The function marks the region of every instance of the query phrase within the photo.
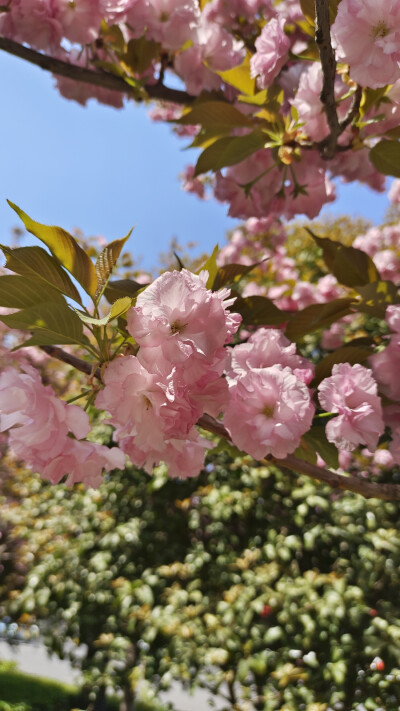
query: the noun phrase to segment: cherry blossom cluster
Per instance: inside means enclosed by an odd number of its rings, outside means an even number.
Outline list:
[[[320,146],[329,134],[330,126],[320,98],[323,81],[321,63],[304,58],[309,50],[310,36],[304,28],[305,19],[298,0],[213,0],[203,3],[193,0],[10,0],[0,8],[0,34],[77,66],[106,69],[118,64],[120,58],[114,44],[116,33],[106,34],[115,25],[124,41],[144,39],[156,46],[149,65],[133,78],[152,86],[172,74],[182,82],[188,94],[195,97],[204,92],[216,92],[245,115],[258,116],[259,105],[240,101],[240,89],[226,79],[225,73],[245,65],[259,92],[271,89],[281,95],[279,113],[283,128],[283,151],[277,156],[266,136],[265,146],[237,164],[216,172],[213,190],[216,200],[228,203],[230,216],[246,219],[278,215],[288,219],[302,213],[313,219],[324,205],[335,199],[334,177],[347,181],[360,180],[379,192],[384,188],[384,178],[371,163],[368,152],[378,138],[399,125],[400,113],[400,13],[397,0],[342,0],[331,28],[332,40],[340,67],[334,89],[338,121],[344,121],[350,110],[356,85],[382,90],[385,99],[373,101],[355,128],[350,120],[338,139],[339,151],[327,161],[323,159]],[[83,104],[91,97],[119,108],[123,106],[123,94],[103,87],[78,82],[64,76],[57,76],[57,86],[62,94]],[[189,166],[183,177],[183,188],[204,198],[204,185]],[[181,107],[171,105],[154,110],[152,115],[159,120],[177,119]],[[180,135],[194,135],[200,130],[195,126],[179,126]]]
[[[241,323],[240,315],[230,310],[235,300],[225,288],[213,292],[207,286],[209,275],[205,269],[196,275],[184,269],[165,273],[138,295],[136,305],[127,312],[127,326],[136,355],[119,355],[107,364],[103,377],[104,387],[96,396],[96,406],[106,412],[114,429],[113,437],[119,448],[109,448],[84,440],[90,429],[88,416],[81,408],[58,400],[50,386],[43,386],[37,370],[21,363],[20,370],[6,368],[0,376],[0,431],[10,430],[9,441],[12,453],[55,484],[67,474],[67,484],[82,481],[88,486],[99,486],[103,469],[123,468],[126,454],[133,463],[150,473],[161,462],[167,464],[169,476],[185,478],[197,475],[203,467],[205,451],[213,447],[213,442],[201,436],[195,426],[205,414],[215,418],[220,416],[231,440],[238,448],[259,460],[269,455],[279,460],[294,452],[312,426],[317,404],[316,394],[310,386],[314,376],[314,364],[296,353],[296,348],[278,328],[259,328],[244,341],[231,345]],[[350,452],[362,445],[375,452],[386,423],[393,431],[389,455],[400,464],[400,393],[393,373],[400,366],[400,306],[391,306],[387,313],[388,325],[394,333],[385,350],[370,359],[371,368],[345,363],[334,365],[331,376],[323,379],[318,388],[319,405],[331,416],[326,425],[326,437],[341,451]],[[396,404],[382,409],[377,384]]]
[[[21,373],[13,368],[6,368],[0,376],[0,432],[11,430],[9,434],[9,445],[14,456],[24,461],[33,469],[38,471],[55,485],[67,474],[66,484],[71,485],[77,482],[84,482],[86,486],[98,487],[101,482],[103,469],[123,468],[125,461],[124,453],[116,448],[109,449],[105,446],[83,440],[90,432],[89,416],[80,407],[60,401],[50,386],[43,386],[38,370],[28,365],[21,365]]]

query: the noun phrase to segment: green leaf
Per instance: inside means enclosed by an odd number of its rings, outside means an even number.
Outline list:
[[[236,88],[244,95],[255,95],[257,88],[256,78],[251,76],[251,69],[250,65],[251,53],[248,51],[242,64],[229,70],[215,72],[222,78],[224,82]]]
[[[218,270],[212,287],[215,291],[223,287],[228,284],[239,282],[241,278],[253,270],[259,263],[248,266],[249,265],[236,264],[232,263],[218,268]]]
[[[99,255],[96,262],[95,267],[97,278],[97,288],[94,299],[97,302],[104,291],[112,271],[126,242],[132,233],[133,227],[123,239],[116,240],[108,244]]]
[[[32,331],[32,338],[23,345],[48,345],[85,343],[83,332],[82,324],[78,317],[66,304],[58,303],[48,303],[30,307],[6,316],[0,316],[0,318],[5,324],[11,328]]]
[[[398,141],[383,139],[370,150],[369,157],[373,165],[380,173],[398,178],[400,178],[400,144]]]
[[[364,252],[353,247],[349,247],[328,238],[322,238],[317,236],[308,228],[306,228],[316,243],[323,250],[323,257],[327,267],[337,279],[339,283],[349,287],[356,287],[359,285],[365,285],[375,281],[380,281],[379,273],[372,259]]]
[[[127,51],[119,57],[123,67],[126,66],[131,71],[140,75],[141,75],[150,67],[153,60],[160,55],[161,44],[153,40],[148,40],[144,34],[143,36],[137,39],[132,39],[128,42]]]
[[[351,306],[353,303],[353,298],[340,298],[324,304],[313,304],[300,311],[297,312],[291,316],[285,331],[289,340],[297,341],[303,339],[304,336],[320,328],[326,328],[332,323],[349,314],[352,313]]]
[[[148,284],[142,284],[130,279],[123,279],[121,280],[109,281],[104,291],[104,294],[109,303],[113,303],[117,300],[125,296],[133,297]]]
[[[69,297],[81,304],[81,298],[78,291],[68,275],[60,265],[57,260],[52,257],[41,247],[24,247],[12,249],[1,244],[0,246],[7,259],[5,266],[12,271],[20,275],[24,276],[37,278]]]
[[[246,298],[238,297],[232,307],[231,310],[242,315],[244,325],[255,325],[259,326],[266,325],[280,325],[289,319],[287,313],[282,311],[268,298],[261,296],[251,296]]]
[[[359,345],[354,345],[350,342],[349,344],[346,344],[325,356],[318,364],[315,369],[315,375],[311,385],[315,387],[325,378],[331,376],[333,365],[340,363],[349,363],[352,365],[357,363],[362,364],[373,353],[373,349],[371,347]]]
[[[215,171],[225,167],[237,164],[265,146],[266,140],[266,136],[262,133],[255,131],[244,136],[223,137],[217,140],[205,149],[200,155],[195,168],[194,176],[211,171]]]
[[[206,286],[207,288],[212,289],[218,270],[217,261],[217,257],[219,249],[218,243],[214,248],[212,253],[202,266],[196,272],[198,275],[201,271],[206,270],[209,274]]]
[[[385,94],[388,87],[384,86],[377,89],[372,89],[367,87],[362,90],[362,96],[360,106],[360,113],[361,119],[373,106],[378,106],[381,100]]]
[[[203,101],[196,103],[178,119],[173,122],[184,125],[195,125],[199,124],[207,129],[215,126],[224,128],[227,131],[233,128],[242,127],[252,128],[253,124],[252,120],[229,103],[222,101]]]
[[[336,469],[339,467],[338,452],[337,448],[331,443],[327,439],[324,425],[314,425],[303,437],[304,441],[317,452],[330,468]]]
[[[78,310],[74,310],[75,312],[83,323],[98,326],[104,326],[112,320],[119,317],[127,311],[132,305],[132,299],[129,297],[125,297],[118,299],[114,302],[110,311],[106,316],[100,319],[88,316],[88,315]]]
[[[43,225],[33,220],[17,206],[8,200],[9,204],[20,217],[28,231],[45,243],[52,253],[59,261],[75,278],[87,293],[93,298],[97,288],[97,281],[95,268],[90,258],[71,235],[60,227]]]
[[[0,277],[0,307],[15,308],[21,309],[27,307],[36,305],[43,302],[65,302],[63,297],[59,291],[51,287],[44,281],[38,278],[26,276],[14,275],[4,275]]]
[[[300,4],[303,14],[310,24],[315,25],[315,7],[314,0],[300,0]]]
[[[360,286],[355,289],[362,296],[360,301],[355,302],[354,306],[356,310],[383,319],[385,316],[387,306],[391,304],[400,304],[400,297],[398,292],[398,288],[392,281],[376,281],[364,286]]]

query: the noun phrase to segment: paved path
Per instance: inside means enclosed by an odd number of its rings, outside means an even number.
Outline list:
[[[14,660],[17,664],[20,671],[72,684],[79,680],[79,672],[71,668],[70,663],[48,655],[46,649],[40,644],[28,643],[21,643],[17,645],[10,645],[4,641],[0,641],[0,660]],[[170,691],[160,694],[160,700],[172,702],[177,711],[205,711],[210,707],[208,703],[209,695],[201,689],[197,691],[192,695],[182,691],[178,685],[174,685]],[[221,708],[224,703],[217,703],[216,709]]]

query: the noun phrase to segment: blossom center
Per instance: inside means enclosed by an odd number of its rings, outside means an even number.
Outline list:
[[[187,324],[183,324],[176,320],[171,324],[170,329],[172,334],[179,333],[181,333],[185,328]]]
[[[274,407],[272,406],[267,405],[263,408],[262,413],[268,418],[272,418],[274,414]]]
[[[378,22],[378,23],[372,30],[372,35],[373,39],[382,38],[386,37],[389,33],[389,29],[386,24],[383,20],[382,20]]]
[[[143,395],[142,396],[142,397],[144,401],[146,410],[148,410],[152,408],[152,404],[150,400],[147,396]]]

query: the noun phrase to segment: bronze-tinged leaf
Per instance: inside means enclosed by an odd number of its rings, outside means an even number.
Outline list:
[[[39,278],[17,275],[4,275],[0,277],[0,306],[3,307],[20,309],[46,302],[64,302],[64,298],[60,292]]]
[[[229,284],[240,282],[240,279],[252,271],[259,263],[251,265],[245,265],[232,263],[219,267],[212,288],[215,291]]]
[[[369,153],[369,157],[373,165],[380,173],[398,178],[400,178],[400,144],[398,141],[383,139],[372,148]]]
[[[95,266],[95,269],[97,277],[97,287],[95,295],[95,301],[97,302],[103,293],[114,267],[126,242],[132,233],[133,227],[123,239],[115,240],[107,245],[98,256]]]
[[[231,308],[232,311],[242,315],[243,325],[255,325],[259,326],[268,325],[281,325],[288,320],[288,314],[282,311],[268,298],[261,296],[251,296],[246,298],[238,297]]]
[[[291,316],[285,331],[289,340],[296,341],[302,340],[304,336],[320,328],[325,328],[341,318],[353,312],[351,308],[353,302],[353,298],[340,298],[324,304],[313,304],[300,311],[297,312]]]
[[[351,342],[344,345],[324,357],[317,365],[315,369],[315,375],[312,383],[312,387],[316,387],[322,380],[330,376],[332,372],[333,365],[341,363],[348,363],[352,365],[357,363],[361,364],[366,361],[369,356],[372,355],[373,351],[372,347],[365,345],[353,345]]]
[[[127,296],[132,298],[136,296],[138,292],[147,286],[130,279],[109,281],[104,291],[104,294],[109,303],[114,303],[118,299]]]
[[[35,306],[29,307],[15,313],[0,317],[3,322],[11,328],[22,330],[30,331],[34,340],[36,345],[77,344],[84,343],[83,330],[82,324],[75,312],[68,307],[66,303],[48,303]],[[28,345],[34,345],[31,338]]]
[[[317,452],[330,468],[336,469],[339,467],[338,452],[337,448],[327,439],[325,431],[325,425],[319,424],[314,426],[301,438],[312,448]]]
[[[361,300],[355,302],[354,307],[357,311],[384,319],[387,307],[392,304],[400,304],[400,297],[398,292],[398,288],[392,281],[374,281],[366,286],[360,286],[355,289],[361,295]]]
[[[161,44],[153,40],[149,40],[144,35],[137,39],[131,39],[128,43],[126,52],[120,56],[120,60],[123,67],[136,74],[141,75],[150,67],[154,59],[160,56]]]
[[[361,285],[365,285],[380,279],[379,273],[373,261],[369,255],[362,251],[353,247],[346,246],[338,242],[325,238],[318,237],[308,228],[306,228],[316,243],[323,250],[323,257],[327,267],[336,278],[339,283],[352,288]]]
[[[1,248],[7,259],[5,266],[12,271],[25,277],[41,279],[45,284],[49,285],[77,302],[81,304],[81,298],[77,289],[68,275],[56,259],[47,253],[43,248],[34,246],[16,248],[12,249],[2,244]]]
[[[217,140],[206,148],[200,155],[196,164],[194,174],[195,177],[211,170],[216,171],[220,169],[240,163],[246,158],[264,147],[267,140],[266,135],[260,132],[254,131],[244,136],[227,136]]]
[[[253,128],[253,121],[247,116],[229,103],[222,101],[203,101],[196,103],[178,119],[173,122],[184,125],[195,125],[199,124],[205,128],[211,128],[215,126],[224,127],[228,131],[233,128],[243,127],[246,128]]]
[[[10,201],[7,201],[19,216],[24,224],[27,230],[39,239],[44,242],[63,267],[69,271],[88,294],[93,298],[96,292],[97,286],[97,280],[95,268],[90,258],[77,242],[70,234],[60,227],[43,225],[33,220],[17,206]]]

